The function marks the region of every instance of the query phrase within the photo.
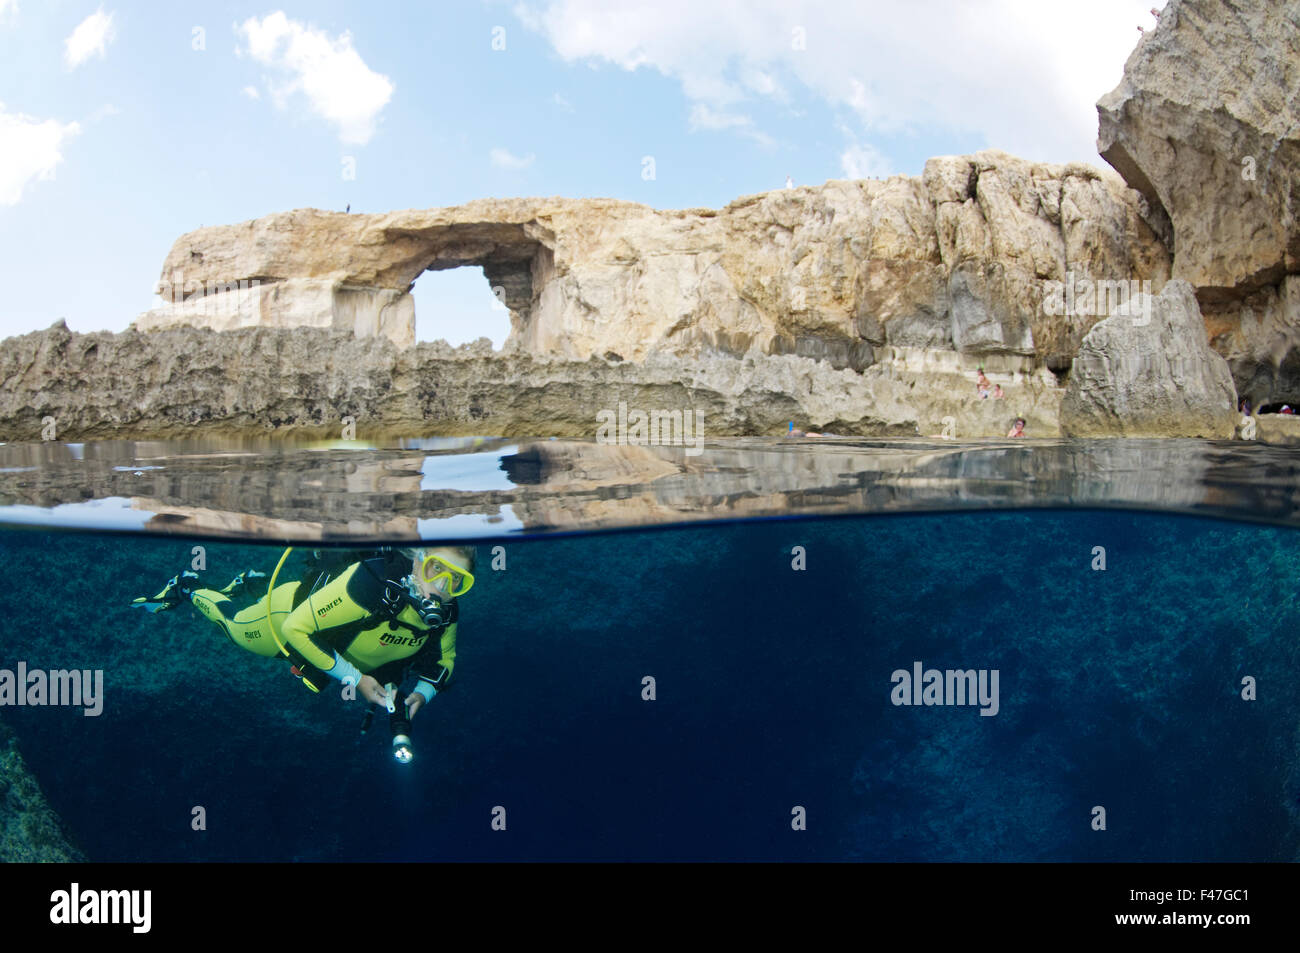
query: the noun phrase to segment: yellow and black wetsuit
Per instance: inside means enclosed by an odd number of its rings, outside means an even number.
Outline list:
[[[437,693],[449,684],[454,669],[459,610],[455,599],[448,600],[445,626],[439,630],[425,623],[412,605],[403,601],[395,613],[384,593],[395,588],[410,570],[410,561],[394,551],[352,564],[312,593],[304,582],[278,584],[272,594],[270,609],[281,640],[307,685],[319,691],[329,679],[354,670],[374,676],[382,684],[401,681],[408,668]],[[233,643],[263,657],[283,657],[268,623],[266,597],[231,615],[232,602],[228,597],[212,589],[195,589],[190,599],[201,614],[218,625]]]

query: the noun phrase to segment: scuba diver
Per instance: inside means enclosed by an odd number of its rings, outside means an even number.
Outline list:
[[[247,569],[220,591],[202,587],[198,573],[188,570],[172,578],[157,595],[135,599],[132,604],[154,613],[169,610],[187,601],[221,629],[231,642],[259,656],[289,660],[291,672],[315,693],[324,689],[332,680],[351,687],[374,706],[386,706],[394,736],[394,756],[404,763],[412,759],[409,719],[450,684],[454,670],[460,598],[474,585],[475,553],[473,547],[443,546],[430,548],[353,551],[315,550],[301,579],[275,585],[277,576],[291,550],[286,550],[265,592],[254,592],[252,584],[267,574]],[[399,709],[396,698],[398,687],[412,674],[417,681]],[[232,597],[247,592],[256,600],[236,610]],[[374,707],[368,711],[362,730],[368,728]]]

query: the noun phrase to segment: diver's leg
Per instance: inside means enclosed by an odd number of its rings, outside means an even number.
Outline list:
[[[191,570],[185,570],[171,578],[156,595],[139,597],[133,600],[131,605],[155,613],[169,610],[189,600],[190,595],[200,584],[199,574]]]
[[[222,592],[209,589],[197,589],[189,596],[195,608],[208,620],[219,626],[232,643],[262,657],[276,657],[282,655],[271,630],[267,614],[267,601],[263,596],[239,611],[234,611],[234,602]],[[278,625],[292,608],[293,599],[299,583],[295,581],[281,584],[272,592],[271,603],[272,614]]]

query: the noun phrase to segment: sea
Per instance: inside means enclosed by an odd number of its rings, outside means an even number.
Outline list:
[[[91,861],[1294,861],[1300,851],[1300,451],[1245,441],[734,438],[691,448],[488,437],[292,443],[257,439],[0,444],[0,684],[1,717],[71,847]],[[316,551],[444,543],[476,547],[475,585],[461,599],[455,681],[411,721],[411,761],[395,760],[388,716],[336,691],[308,692],[284,660],[245,653],[188,604],[153,614],[131,604],[189,568],[215,589],[247,569],[292,579]],[[95,704],[33,702],[17,672],[99,673]],[[265,580],[244,587],[247,602],[265,597]]]

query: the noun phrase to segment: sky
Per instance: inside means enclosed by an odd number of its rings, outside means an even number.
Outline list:
[[[662,208],[721,207],[740,195],[837,179],[921,173],[926,158],[996,148],[1036,161],[1103,163],[1096,153],[1096,100],[1117,85],[1141,28],[1153,28],[1152,0],[810,0],[566,0],[226,2],[0,0],[0,338],[42,329],[63,318],[73,331],[121,330],[151,305],[167,249],[187,231],[301,207],[372,212],[453,205],[487,196],[613,197]],[[500,347],[509,325],[478,268],[421,275],[415,286],[418,339],[459,343],[487,335]]]

